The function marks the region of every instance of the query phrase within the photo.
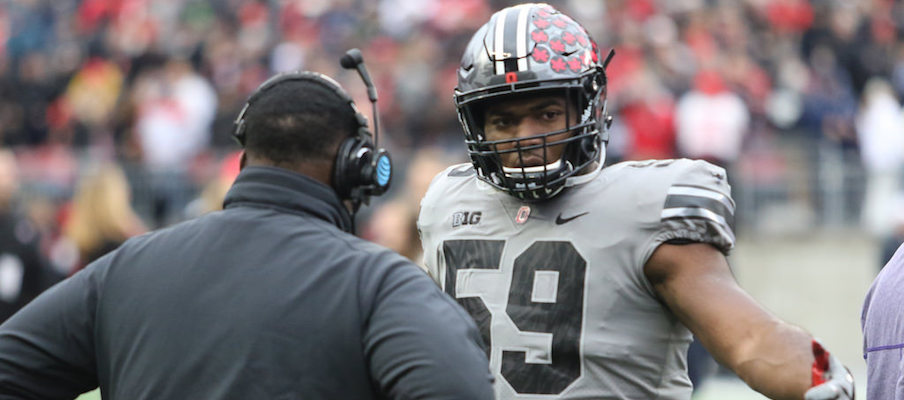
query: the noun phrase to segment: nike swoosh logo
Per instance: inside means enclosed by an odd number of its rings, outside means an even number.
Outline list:
[[[575,219],[585,215],[589,213],[590,212],[584,212],[567,218],[563,218],[561,213],[558,215],[555,221],[556,224],[559,225],[569,222]]]

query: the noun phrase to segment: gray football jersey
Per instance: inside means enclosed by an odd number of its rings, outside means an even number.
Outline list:
[[[734,207],[724,170],[703,161],[680,159],[621,163],[606,168],[586,183],[570,187],[549,201],[525,204],[479,180],[470,164],[454,165],[436,177],[422,201],[418,224],[424,248],[425,263],[431,276],[474,317],[486,342],[498,399],[690,399],[691,385],[686,370],[686,351],[692,335],[658,299],[643,272],[643,266],[658,246],[669,239],[710,243],[727,254],[735,240],[732,228]]]

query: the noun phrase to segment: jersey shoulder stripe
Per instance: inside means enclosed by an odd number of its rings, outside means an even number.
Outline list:
[[[457,164],[448,169],[445,176],[452,177],[468,177],[476,175],[476,171],[472,164]]]
[[[711,188],[674,184],[668,191],[664,207],[661,214],[661,219],[684,218],[705,218],[721,225],[728,230],[734,230],[734,215],[735,205],[731,198]]]

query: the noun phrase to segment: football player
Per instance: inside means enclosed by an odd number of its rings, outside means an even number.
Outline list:
[[[686,350],[694,333],[719,362],[733,370],[754,389],[770,397],[784,399],[853,399],[853,379],[845,367],[805,331],[782,321],[759,306],[734,280],[725,256],[734,245],[733,214],[735,207],[724,170],[706,162],[683,159],[620,163],[603,169],[610,119],[606,109],[606,67],[612,52],[605,59],[582,25],[546,4],[524,4],[500,10],[474,34],[462,58],[454,97],[472,163],[452,166],[435,178],[421,205],[419,224],[427,266],[432,277],[474,317],[486,343],[499,399],[689,399],[692,391],[686,368]]]

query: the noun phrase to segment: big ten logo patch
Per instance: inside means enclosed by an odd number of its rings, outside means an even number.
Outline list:
[[[464,225],[475,225],[479,223],[481,219],[482,215],[481,211],[461,211],[455,212],[452,216],[452,228],[458,227]]]

